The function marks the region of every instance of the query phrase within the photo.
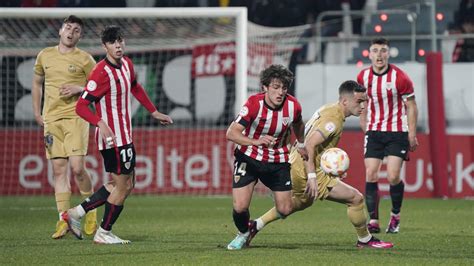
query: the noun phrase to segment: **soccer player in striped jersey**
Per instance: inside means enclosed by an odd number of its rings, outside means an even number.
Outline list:
[[[312,205],[316,199],[327,200],[347,205],[347,215],[358,236],[357,247],[382,248],[389,248],[394,247],[392,243],[379,240],[368,232],[366,215],[363,195],[356,189],[342,181],[345,176],[339,177],[324,173],[320,167],[321,156],[326,150],[337,146],[341,136],[345,119],[351,116],[359,116],[365,108],[366,100],[365,88],[354,81],[344,81],[339,88],[339,102],[327,104],[317,110],[306,124],[305,129],[305,146],[308,152],[308,160],[304,161],[294,148],[290,154],[292,189],[292,208],[291,213],[304,210]],[[273,208],[256,220],[250,222],[250,236],[247,240],[247,246],[254,236],[268,224],[280,218],[274,207]]]
[[[69,210],[63,214],[64,219],[68,222],[69,228],[77,238],[82,239],[82,234],[79,226],[81,217],[100,206],[105,204],[105,210],[101,224],[94,237],[94,242],[102,244],[127,244],[131,241],[122,239],[112,233],[112,226],[118,218],[124,206],[124,202],[134,187],[135,177],[134,169],[136,156],[132,138],[131,109],[131,94],[162,124],[165,125],[173,123],[172,119],[167,115],[159,112],[149,98],[143,87],[137,82],[133,64],[129,57],[124,56],[125,43],[121,29],[117,26],[112,25],[106,27],[100,36],[107,57],[98,63],[90,75],[86,88],[76,106],[76,112],[84,119],[96,127],[96,142],[104,160],[104,168],[111,174],[113,181],[105,185],[79,205]],[[96,114],[92,112],[88,107],[91,103],[95,103]]]
[[[371,66],[361,71],[357,78],[358,83],[366,87],[368,96],[368,108],[361,116],[360,122],[362,129],[365,133],[365,139],[364,150],[366,174],[366,203],[370,217],[369,226],[369,231],[376,233],[380,232],[378,208],[379,204],[378,185],[378,174],[384,157],[387,157],[387,177],[390,184],[390,193],[392,204],[390,220],[385,233],[398,233],[400,224],[400,213],[404,192],[404,183],[399,176],[404,161],[408,159],[408,152],[416,149],[418,145],[416,135],[418,111],[412,82],[406,73],[396,66],[389,63],[389,42],[383,38],[373,39],[369,48],[369,57],[371,61]]]
[[[282,65],[272,65],[262,71],[260,75],[260,81],[263,92],[250,96],[242,108],[236,119],[232,122],[227,131],[226,138],[236,144],[233,183],[233,220],[239,232],[234,240],[228,244],[227,249],[232,250],[242,249],[249,236],[249,207],[254,188],[259,180],[273,192],[276,210],[282,218],[291,212],[291,186],[289,158],[291,128],[293,128],[297,141],[296,147],[300,155],[307,159],[307,153],[304,147],[304,125],[301,114],[302,110],[300,105],[296,98],[288,94],[287,91],[294,77],[292,72]]]
[[[35,115],[35,119],[39,125],[44,127],[44,136],[46,156],[50,161],[53,169],[55,198],[59,219],[56,223],[56,229],[51,238],[56,239],[62,238],[68,231],[68,226],[60,214],[70,208],[71,194],[71,186],[67,168],[71,168],[81,195],[84,199],[93,194],[93,189],[90,176],[85,167],[85,162],[84,158],[87,153],[89,134],[89,124],[78,116],[75,112],[75,105],[86,83],[89,74],[95,65],[95,61],[90,54],[78,48],[77,45],[83,33],[83,20],[73,15],[66,17],[59,31],[59,45],[45,48],[38,55],[35,62],[32,88],[33,108]],[[84,226],[84,232],[88,235],[94,234],[97,228],[96,212],[91,212],[86,215]],[[44,106],[41,114],[41,101],[44,86]]]

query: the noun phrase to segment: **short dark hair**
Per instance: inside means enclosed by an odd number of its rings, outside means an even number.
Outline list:
[[[373,39],[372,40],[370,44],[369,47],[375,44],[381,45],[385,45],[390,46],[389,41],[386,39],[382,37],[377,38]]]
[[[277,79],[281,81],[282,82],[284,87],[289,88],[294,79],[294,75],[289,69],[282,65],[274,64],[272,65],[271,65],[265,69],[260,73],[260,82],[261,86],[269,86],[273,79]]]
[[[69,23],[76,23],[80,25],[82,29],[84,25],[82,19],[81,19],[78,17],[74,15],[70,15],[63,20],[63,25]]]
[[[123,38],[123,33],[120,27],[115,25],[109,25],[105,27],[101,34],[101,40],[103,44],[108,43],[113,43],[117,40],[122,40]]]
[[[344,81],[339,87],[339,95],[346,94],[352,94],[356,92],[366,92],[366,88],[355,81],[353,80],[346,80],[348,81]]]

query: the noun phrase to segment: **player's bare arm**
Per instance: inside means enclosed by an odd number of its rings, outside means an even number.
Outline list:
[[[173,121],[171,117],[158,111],[154,111],[151,115],[156,119],[159,120],[162,125],[168,125],[173,123]]]
[[[312,130],[306,138],[305,143],[305,147],[308,153],[308,160],[303,162],[306,170],[308,180],[307,181],[305,192],[307,194],[312,198],[316,198],[318,195],[318,185],[316,176],[315,157],[315,151],[317,146],[324,142],[324,138],[320,131]]]
[[[293,124],[293,128],[298,142],[300,144],[304,144],[305,142],[304,135],[304,131],[305,125],[301,119],[299,122]],[[308,152],[305,146],[306,145],[299,146],[298,144],[296,147],[298,152],[302,157],[304,161],[308,160]]]
[[[407,98],[405,103],[407,107],[407,116],[409,132],[408,131],[408,136],[410,147],[410,151],[415,151],[418,145],[418,141],[416,136],[417,124],[418,111],[416,102],[414,96]]]
[[[237,144],[247,146],[251,145],[258,146],[264,145],[267,146],[273,146],[276,140],[273,136],[267,135],[262,136],[261,138],[257,140],[246,137],[242,132],[245,130],[244,126],[238,123],[234,122],[232,122],[228,129],[226,133],[226,136],[227,140],[231,141]]]
[[[79,85],[65,84],[64,84],[58,89],[60,89],[60,93],[61,97],[67,98],[82,93],[84,87]]]
[[[32,89],[32,100],[33,108],[35,119],[38,125],[43,126],[44,126],[43,117],[42,119],[41,112],[41,104],[43,85],[44,80],[44,76],[39,76],[41,75],[34,74],[33,76]]]

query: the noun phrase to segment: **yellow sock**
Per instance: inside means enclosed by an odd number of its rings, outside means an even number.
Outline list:
[[[86,192],[80,191],[81,196],[82,200],[84,200],[89,197],[93,194],[93,190],[89,191],[91,192]]]
[[[366,223],[367,223],[367,218],[366,214],[364,210],[365,205],[363,201],[361,204],[355,206],[351,206],[347,208],[347,214],[351,223],[352,223],[354,227],[359,238],[360,240],[369,236],[369,234]]]
[[[275,207],[274,207],[268,211],[263,215],[260,218],[264,224],[265,225],[269,224],[270,223],[279,219],[280,219],[280,216]]]
[[[65,211],[69,209],[70,207],[71,192],[64,192],[62,193],[55,193],[55,198],[58,212],[60,213]]]

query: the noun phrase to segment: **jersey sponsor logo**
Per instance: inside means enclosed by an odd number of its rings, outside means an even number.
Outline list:
[[[285,186],[287,186],[291,185],[291,181],[287,181],[285,184]]]
[[[285,126],[289,124],[290,120],[290,117],[283,117],[282,122]]]
[[[247,106],[243,106],[239,114],[240,116],[244,117],[248,115],[249,111],[248,107]]]
[[[329,122],[325,124],[325,128],[328,132],[332,132],[334,131],[336,127],[334,123],[333,122]]]
[[[94,91],[97,87],[97,85],[95,81],[91,80],[90,80],[87,85],[87,89],[90,91]]]

